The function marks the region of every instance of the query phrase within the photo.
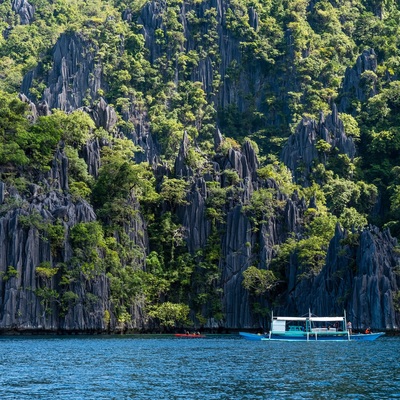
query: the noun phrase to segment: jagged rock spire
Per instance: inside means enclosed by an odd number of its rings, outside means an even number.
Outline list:
[[[23,25],[27,25],[31,23],[34,17],[35,8],[28,1],[24,0],[13,0],[12,3],[12,10],[18,14],[20,18],[20,23]]]
[[[317,143],[321,139],[330,144],[333,148],[337,148],[342,154],[347,154],[350,159],[353,159],[356,153],[355,145],[351,137],[346,136],[343,123],[339,117],[336,105],[333,104],[331,113],[326,116],[321,112],[319,124],[314,119],[304,118],[299,124],[294,134],[290,136],[282,152],[281,159],[291,171],[296,181],[301,181],[306,184],[308,181],[308,176],[315,161],[324,162],[317,150]]]
[[[102,69],[95,60],[96,53],[92,49],[87,39],[77,33],[64,33],[58,40],[53,50],[52,57],[53,65],[45,80],[46,88],[43,93],[42,99],[37,99],[46,102],[50,109],[57,108],[67,112],[70,112],[84,106],[85,99],[90,99],[93,103],[99,96],[98,91],[104,87],[102,73]],[[40,65],[24,77],[21,90],[29,98],[30,89],[40,73]]]
[[[377,78],[375,74],[377,69],[377,55],[373,49],[363,50],[361,55],[357,59],[356,63],[352,68],[348,67],[346,70],[344,79],[339,94],[339,103],[338,107],[339,111],[352,114],[356,111],[352,105],[352,100],[355,99],[361,102],[365,102],[369,98],[377,94]],[[366,77],[364,73],[370,70],[370,72]]]
[[[188,177],[193,175],[193,173],[192,169],[188,166],[186,161],[190,144],[190,140],[188,135],[186,131],[185,130],[181,144],[180,149],[176,158],[175,163],[174,172],[175,170],[175,176],[180,178],[184,177]]]

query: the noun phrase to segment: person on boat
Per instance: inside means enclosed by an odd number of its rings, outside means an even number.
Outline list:
[[[348,329],[350,336],[352,333],[352,325],[351,321],[348,321],[347,324],[347,331]]]
[[[365,334],[371,334],[371,328],[369,327],[365,330]]]

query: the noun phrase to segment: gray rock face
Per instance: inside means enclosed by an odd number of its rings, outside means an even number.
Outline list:
[[[91,116],[95,123],[97,127],[100,127],[104,129],[109,132],[113,131],[117,123],[117,115],[113,107],[109,106],[102,96],[99,101],[95,103],[92,107],[84,107],[83,109]]]
[[[58,262],[66,262],[72,257],[72,251],[66,241],[60,255],[55,255],[52,251],[50,243],[43,232],[33,224],[22,223],[22,218],[36,215],[45,222],[52,222],[57,218],[64,228],[66,235],[70,228],[77,223],[93,221],[96,216],[87,202],[73,203],[57,190],[46,193],[35,191],[30,203],[18,197],[14,198],[22,202],[20,207],[13,208],[0,216],[0,271],[2,272],[0,290],[0,329],[37,330],[50,330],[54,331],[60,329],[58,309],[54,300],[47,302],[40,295],[40,289],[56,290],[58,275],[54,277],[45,285],[36,274],[36,267],[44,262],[48,262],[55,267]],[[100,329],[97,325],[83,325],[82,329]],[[57,186],[61,187],[62,183]]]
[[[363,330],[369,327],[375,330],[394,330],[399,328],[400,324],[399,315],[394,310],[393,295],[399,291],[400,280],[395,269],[399,262],[399,256],[395,253],[396,240],[391,237],[388,231],[381,232],[375,228],[371,227],[362,231],[359,236],[359,242],[355,245],[345,244],[349,233],[337,227],[335,234],[330,244],[325,265],[320,274],[310,279],[303,279],[289,291],[287,305],[281,312],[291,315],[302,315],[308,313],[309,308],[315,315],[342,315],[346,309],[348,320],[352,320],[353,328]]]
[[[135,129],[124,133],[130,140],[142,150],[135,153],[135,161],[139,163],[144,162],[148,162],[150,165],[155,166],[160,163],[160,153],[157,144],[152,137],[147,114],[146,110],[142,109],[136,104],[134,97],[130,103],[129,109],[122,111],[123,120],[132,124]]]
[[[355,99],[361,102],[365,102],[369,98],[377,94],[377,77],[375,74],[377,67],[377,56],[372,48],[368,50],[364,50],[362,54],[357,59],[356,64],[354,67],[346,69],[344,80],[339,95],[340,100],[338,108],[340,112],[344,112],[352,114],[356,111],[351,104],[351,100]]]
[[[210,232],[211,225],[206,216],[206,207],[207,191],[206,182],[203,176],[196,174],[191,167],[187,165],[187,157],[189,149],[191,145],[187,134],[185,131],[181,144],[180,149],[176,158],[174,166],[174,172],[176,177],[192,183],[186,199],[187,205],[179,207],[177,211],[179,218],[182,222],[183,230],[185,234],[188,250],[193,254],[198,250],[204,247]]]
[[[381,232],[375,228],[371,228],[362,232],[360,239],[360,245],[358,249],[356,261],[358,268],[353,284],[353,289],[348,310],[349,318],[352,318],[358,328],[364,329],[370,326],[376,329],[380,328],[393,330],[400,328],[400,319],[398,313],[395,312],[394,295],[400,290],[400,280],[395,268],[399,265],[400,257],[395,251],[396,240],[391,237],[389,231]]]
[[[275,246],[283,243],[291,232],[298,238],[302,237],[301,223],[308,205],[295,193],[290,199],[280,193],[276,181],[260,179],[257,174],[258,162],[252,145],[247,141],[240,150],[231,148],[226,154],[217,153],[206,172],[194,171],[186,161],[191,142],[185,134],[174,168],[175,176],[187,180],[191,186],[187,196],[188,205],[177,207],[176,212],[185,233],[187,248],[192,254],[205,246],[212,232],[212,222],[207,218],[208,181],[217,182],[226,192],[226,201],[222,208],[223,221],[215,223],[220,234],[219,279],[213,283],[221,292],[221,307],[224,317],[218,321],[209,321],[208,327],[220,326],[230,329],[267,327],[268,321],[252,310],[255,303],[270,309],[274,306],[266,296],[255,299],[243,288],[243,273],[251,264],[268,269],[276,251]],[[71,228],[77,223],[94,221],[96,216],[92,207],[86,202],[73,202],[68,195],[68,160],[61,147],[57,152],[50,172],[41,186],[31,184],[29,196],[22,197],[12,188],[0,181],[0,273],[0,329],[95,331],[113,330],[119,325],[111,311],[109,326],[105,326],[104,313],[111,309],[109,281],[103,273],[89,280],[82,276],[67,287],[78,299],[60,316],[56,300],[47,302],[37,292],[44,284],[36,274],[36,268],[41,262],[68,263],[73,254],[68,235]],[[389,234],[370,229],[362,232],[356,244],[344,244],[349,235],[338,227],[330,245],[325,265],[319,275],[299,280],[300,271],[297,258],[293,255],[285,271],[287,288],[280,311],[299,316],[310,309],[320,315],[341,314],[345,308],[356,329],[368,324],[374,329],[391,329],[399,326],[399,316],[394,307],[394,298],[400,287],[395,268],[399,261],[394,250],[396,244]],[[212,55],[205,56],[193,70],[190,79],[201,82],[209,98],[214,98],[216,107],[225,107],[233,103],[242,113],[249,106],[246,97],[251,87],[256,108],[261,111],[265,105],[264,87],[266,83],[278,94],[280,87],[257,65],[242,73],[240,67],[244,61],[239,39],[224,27],[228,4],[219,0],[192,4],[183,3],[180,13],[185,41],[185,52],[197,47],[193,27],[187,17],[189,11],[206,20],[200,28],[202,35],[215,28],[220,58],[217,63]],[[61,36],[53,51],[53,67],[43,79],[47,87],[40,102],[35,105],[29,99],[29,90],[39,74],[39,67],[24,77],[21,98],[31,106],[33,120],[40,115],[48,115],[53,107],[69,112],[84,107],[98,126],[110,131],[116,131],[116,113],[98,94],[99,89],[106,89],[101,68],[95,61],[96,49],[78,34],[66,34]],[[351,158],[356,154],[354,144],[346,135],[335,105],[327,117],[321,114],[319,122],[305,118],[283,148],[282,160],[292,171],[297,181],[306,181],[314,160],[325,162],[316,149],[317,140],[323,140]],[[123,111],[123,120],[134,125],[132,132],[123,132],[144,150],[136,155],[136,162],[146,161],[153,165],[156,174],[171,174],[165,165],[160,165],[159,151],[151,136],[146,112],[132,99],[129,109]],[[373,50],[363,53],[354,68],[346,73],[339,110],[346,111],[353,92],[360,101],[374,94],[373,75],[364,72],[377,70]],[[151,1],[144,6],[140,19],[151,63],[165,52],[156,39],[156,29],[166,30],[162,16],[167,6],[165,2]],[[257,189],[274,189],[280,209],[255,229],[245,209]],[[136,265],[144,265],[149,245],[146,233],[146,224],[133,197],[130,202],[137,206],[135,219],[124,221],[123,230],[137,251]],[[53,222],[59,220],[65,229],[65,240],[58,254],[52,253],[51,244],[34,224],[23,223],[24,217],[38,213],[44,221]],[[100,164],[100,147],[106,144],[95,140],[80,149],[91,175],[97,176]],[[139,329],[148,327],[143,306],[139,301],[129,311],[132,317],[129,327]],[[256,31],[260,25],[256,10],[249,7],[249,23]],[[211,8],[215,8],[217,24],[213,28],[205,16]],[[60,273],[46,283],[49,290],[59,289]],[[213,81],[216,72],[221,76],[222,86],[218,94],[214,94]],[[216,127],[214,139],[215,150],[220,149],[224,139]],[[225,172],[237,172],[239,183],[232,184]],[[132,14],[128,11],[123,14],[126,21],[132,20]],[[229,72],[233,70],[240,73],[236,79]],[[295,85],[294,78],[283,84]],[[289,31],[286,44],[291,47]],[[123,241],[115,232],[117,242]],[[280,119],[278,112],[273,124]]]
[[[243,277],[243,272],[251,265],[252,255],[251,246],[247,245],[252,243],[251,225],[247,218],[241,212],[241,207],[237,206],[228,213],[227,218],[227,226],[226,233],[222,239],[222,261],[220,262],[221,272],[221,285],[223,289],[222,305],[225,316],[224,326],[228,328],[240,328],[254,325],[253,319],[250,311],[250,305],[248,292],[242,287]]]
[[[23,25],[27,25],[31,23],[34,17],[35,8],[28,1],[24,0],[13,0],[12,3],[12,10],[19,15],[20,19],[20,23]]]
[[[63,191],[69,191],[68,180],[68,159],[62,151],[58,149],[55,157],[52,164],[52,168],[50,172],[52,181],[56,186],[59,189]]]
[[[186,237],[188,250],[193,254],[198,250],[205,246],[211,231],[211,224],[206,217],[206,200],[207,196],[206,183],[203,178],[197,178],[193,184],[187,198],[188,205],[181,210],[179,212]]]
[[[242,187],[242,195],[238,205],[229,208],[226,219],[226,229],[221,241],[221,259],[220,263],[221,277],[221,287],[223,291],[222,302],[225,318],[223,322],[224,327],[232,329],[252,329],[267,328],[269,321],[252,311],[254,302],[258,303],[262,307],[271,308],[267,296],[260,296],[256,299],[251,297],[248,291],[243,288],[243,272],[251,266],[256,266],[262,269],[268,269],[272,259],[276,255],[274,247],[286,240],[290,226],[295,225],[296,219],[303,215],[306,208],[304,202],[297,199],[289,199],[282,195],[277,198],[286,204],[285,209],[270,217],[264,222],[260,224],[259,229],[255,230],[242,208],[242,204],[246,204],[251,197],[254,189],[258,184],[266,188],[277,188],[276,183],[271,180],[264,182],[255,182],[246,185],[246,180]],[[290,277],[295,275],[295,268],[287,272],[289,283],[296,280]]]
[[[342,153],[348,155],[350,159],[353,159],[356,153],[355,145],[351,137],[347,137],[344,128],[343,122],[339,119],[336,106],[333,104],[332,113],[326,117],[321,113],[319,123],[309,118],[303,118],[297,128],[295,133],[289,137],[288,141],[282,152],[281,158],[287,167],[291,170],[294,177],[297,182],[307,183],[307,179],[312,167],[315,162],[325,162],[324,158],[319,154],[316,146],[319,140],[323,140],[332,146],[337,148]]]
[[[355,158],[356,150],[355,145],[351,137],[347,137],[345,132],[343,123],[340,119],[338,115],[337,108],[335,104],[333,104],[332,109],[332,113],[325,118],[321,112],[319,127],[319,133],[323,139],[333,147],[336,147],[340,153],[345,154],[351,159]]]
[[[240,112],[245,112],[250,104],[246,95],[251,87],[256,106],[261,109],[265,106],[264,97],[265,91],[264,86],[267,82],[270,86],[277,83],[272,79],[268,78],[261,64],[251,66],[251,70],[241,71],[240,67],[243,63],[243,51],[241,45],[241,40],[226,28],[227,11],[229,3],[219,0],[211,0],[211,1],[193,4],[182,3],[179,13],[179,20],[182,24],[182,28],[185,39],[184,47],[180,50],[187,52],[198,49],[199,45],[203,45],[200,38],[211,33],[215,38],[214,44],[218,49],[219,55],[218,59],[210,53],[199,60],[198,64],[191,73],[191,80],[201,82],[204,90],[210,99],[214,99],[216,106],[224,108],[232,104],[236,105]],[[149,54],[150,62],[154,63],[159,57],[166,53],[159,41],[156,31],[161,30],[166,34],[167,27],[163,17],[168,7],[166,2],[161,1],[149,1],[142,9],[138,22],[142,27],[142,31]],[[254,8],[249,8],[249,22],[254,29],[258,30],[259,20],[257,12]],[[221,86],[217,89],[215,85],[215,78],[216,72],[221,79]],[[212,10],[216,12],[216,23],[212,22],[208,13]],[[192,13],[201,23],[192,23],[188,15]],[[128,11],[124,16],[128,21],[131,15]],[[205,48],[212,45],[207,43]],[[173,57],[167,53],[166,57]]]
[[[238,260],[235,252],[237,247],[244,247],[244,243],[247,243],[246,236],[251,236],[248,221],[240,211],[242,207],[238,206],[228,212],[227,218],[228,222],[226,234],[221,239],[221,251],[226,253],[222,254],[220,267],[221,273],[221,284],[224,288],[224,293],[222,301],[222,306],[227,312],[232,314],[233,320],[225,321],[231,326],[237,323],[237,319],[250,318],[244,316],[248,301],[248,297],[241,286],[242,276],[239,272],[243,270],[247,252]],[[195,176],[193,170],[186,164],[186,158],[190,145],[186,132],[181,143],[180,150],[175,162],[175,176],[192,181],[191,189],[187,196],[187,205],[179,207],[178,213],[185,233],[188,250],[193,254],[198,250],[205,247],[208,238],[211,232],[211,222],[206,219],[206,202],[208,194],[205,179],[201,176]],[[250,168],[244,155],[232,149],[226,156],[215,161],[213,171],[207,179],[212,180],[218,180],[217,175],[226,168],[234,169],[244,177],[251,176]],[[209,328],[218,326],[222,321],[208,321]],[[236,314],[238,309],[242,309],[242,315]],[[223,178],[220,183],[223,188]],[[248,153],[252,154],[249,148]]]
[[[308,118],[304,118],[298,126],[295,133],[289,137],[288,141],[282,152],[281,159],[292,172],[296,181],[300,179],[301,177],[310,174],[312,163],[319,158],[317,148],[316,150],[318,124],[313,120]],[[300,164],[307,169],[304,174],[300,174],[297,168]]]
[[[64,194],[68,189],[68,160],[60,148],[56,154],[51,170],[43,184],[46,190],[37,185],[30,185],[30,194],[22,198],[13,187],[8,187],[4,182],[0,182],[0,202],[3,206],[0,217],[0,330],[39,331],[60,331],[101,332],[118,329],[118,322],[114,316],[110,296],[109,280],[104,273],[88,278],[82,275],[78,279],[72,280],[70,284],[59,286],[63,269],[62,264],[67,266],[74,254],[69,239],[70,230],[75,224],[96,221],[96,216],[92,207],[85,201],[73,202],[69,195]],[[142,248],[142,255],[137,251],[136,265],[145,265],[145,249],[148,248],[147,236],[141,233],[146,231],[146,226],[137,209],[138,216],[124,222],[124,233],[136,250]],[[57,221],[64,228],[64,240],[60,247],[55,251],[43,225],[47,223],[52,224]],[[146,325],[140,303],[137,308],[132,310],[132,320],[127,327],[139,329],[144,329]],[[55,268],[60,268],[59,272],[50,279],[43,279],[37,273],[37,268],[44,262]],[[62,294],[67,292],[75,295],[74,301],[61,313]],[[105,317],[106,311],[110,313],[110,322],[106,326]],[[137,204],[136,199],[131,199],[133,205]],[[89,154],[94,151],[86,150]],[[117,235],[116,240],[121,241]]]
[[[152,64],[155,60],[161,56],[162,50],[161,45],[158,45],[155,40],[156,36],[156,30],[165,28],[163,26],[162,15],[166,7],[166,3],[162,1],[160,2],[152,1],[147,3],[143,8],[140,16],[138,22],[143,27],[142,32],[145,40],[146,46],[150,51],[149,57]],[[126,14],[124,18],[129,19],[129,14]]]
[[[183,139],[181,143],[180,149],[177,157],[175,161],[174,171],[176,176],[181,178],[184,177],[188,178],[189,177],[193,175],[193,172],[190,167],[186,164],[186,160],[188,155],[189,143],[189,138],[186,131],[185,131]]]
[[[86,143],[82,150],[83,157],[88,167],[88,171],[91,176],[96,177],[98,176],[99,169],[101,164],[100,155],[101,146],[99,141],[97,138],[93,140]]]
[[[109,284],[108,279],[103,275],[101,275],[89,281],[81,280],[71,285],[72,291],[78,295],[79,299],[74,306],[70,308],[66,316],[62,319],[58,329],[67,331],[98,332],[108,331],[104,317],[105,310],[111,309]],[[96,299],[95,303],[92,298],[88,298],[88,292]]]
[[[256,171],[258,167],[258,162],[254,151],[249,142],[245,142],[242,151],[238,151],[233,148],[229,149],[227,157],[222,167],[224,169],[231,169],[235,170],[238,174],[240,179],[249,179],[251,182],[257,179]]]
[[[221,304],[224,315],[224,321],[209,320],[206,327],[213,328],[220,326],[230,329],[266,326],[266,321],[251,312],[251,299],[247,291],[243,287],[243,272],[251,265],[260,259],[266,262],[272,255],[272,243],[278,240],[280,234],[272,219],[269,224],[262,227],[261,234],[254,233],[250,221],[241,208],[243,204],[248,203],[254,190],[260,185],[256,172],[258,165],[257,157],[250,143],[246,142],[241,151],[230,149],[225,156],[217,156],[214,161],[213,171],[208,177],[196,176],[185,162],[189,144],[187,136],[184,136],[179,154],[175,163],[175,174],[193,182],[187,198],[189,204],[179,208],[178,213],[184,228],[188,250],[193,254],[198,250],[205,247],[211,231],[211,223],[206,216],[206,202],[209,194],[206,185],[206,180],[218,181],[223,189],[231,184],[220,174],[225,170],[232,170],[236,171],[241,181],[236,190],[232,189],[232,194],[228,196],[227,201],[225,222],[220,244],[221,256],[219,267],[221,273],[218,285],[222,290]],[[259,244],[260,251],[254,253],[253,248]],[[265,184],[273,186],[273,182]],[[223,139],[219,136],[221,143]]]
[[[308,207],[315,207],[315,199],[311,199],[309,205],[295,193],[290,199],[278,193],[279,189],[274,180],[260,181],[256,172],[258,163],[250,144],[244,144],[242,151],[230,149],[225,157],[219,156],[215,157],[214,172],[207,179],[218,181],[217,176],[226,169],[235,170],[241,179],[236,192],[226,203],[224,227],[220,242],[221,254],[219,269],[221,273],[218,285],[222,290],[221,303],[224,321],[210,320],[207,326],[211,328],[221,326],[227,329],[267,329],[269,321],[252,311],[253,301],[258,302],[263,307],[272,307],[266,296],[255,299],[243,288],[243,273],[251,264],[268,269],[272,258],[276,255],[274,248],[285,241],[290,233],[301,239],[303,233],[301,224]],[[388,232],[382,233],[374,229],[366,230],[361,233],[359,242],[349,245],[345,244],[348,234],[338,226],[329,247],[325,265],[318,275],[300,279],[301,270],[296,255],[292,256],[285,272],[287,288],[280,307],[273,312],[297,316],[307,313],[310,308],[316,315],[342,315],[344,308],[355,329],[363,329],[365,324],[377,329],[397,329],[399,321],[394,309],[393,298],[400,285],[394,269],[399,261],[394,249],[396,244]],[[188,195],[188,205],[180,208],[178,214],[183,224],[188,248],[191,253],[205,246],[211,231],[211,221],[207,221],[206,208],[207,190],[204,179],[194,176],[192,170],[188,172],[184,155],[189,145],[185,137],[175,167],[183,178],[195,180]],[[248,203],[255,191],[262,187],[277,189],[278,199],[285,204],[284,208],[254,230],[250,221],[243,211],[243,205]],[[335,112],[325,120],[322,115],[320,125],[313,124],[314,132],[324,129],[330,133],[334,127],[341,127]],[[220,187],[228,187],[221,173]],[[336,134],[336,141],[341,135]]]
[[[92,207],[85,201],[73,201],[69,195],[65,194],[68,190],[68,160],[61,147],[57,151],[50,171],[41,186],[33,184],[29,186],[29,193],[21,197],[15,189],[0,181],[0,203],[2,207],[0,218],[0,330],[41,331],[54,331],[65,330],[70,331],[99,332],[116,329],[118,324],[112,312],[109,283],[104,273],[91,278],[81,276],[67,285],[59,286],[63,268],[59,265],[67,265],[74,255],[69,239],[69,232],[76,224],[95,221],[96,216]],[[140,215],[124,222],[124,229],[126,236],[137,249],[143,249],[142,256],[136,260],[137,265],[145,265],[145,250],[148,246],[146,235],[139,234],[147,229]],[[55,251],[44,227],[47,223],[51,225],[57,221],[64,228],[64,240],[59,249]],[[89,163],[89,169],[95,174],[98,169],[99,155],[99,143],[95,141],[86,145],[85,150]],[[44,262],[55,268],[60,268],[59,272],[50,279],[43,279],[37,273],[37,268]],[[61,295],[66,292],[73,293],[76,297],[63,314],[60,313]],[[146,320],[142,319],[131,321],[131,327],[143,328]],[[105,326],[105,310],[111,313],[109,325]],[[140,309],[131,311],[142,318]],[[133,205],[138,203],[132,198]]]
[[[69,33],[61,36],[55,45],[52,56],[53,65],[46,78],[46,87],[41,100],[46,103],[49,109],[57,108],[62,110],[68,112],[78,109],[84,105],[85,100],[91,102],[98,98],[98,90],[104,88],[101,67],[95,62],[95,50],[93,50],[93,44],[89,43],[78,34],[73,33]],[[39,67],[25,75],[22,85],[21,91],[29,98],[29,90],[33,84],[33,80],[37,78],[39,74],[40,69]]]
[[[28,104],[31,115],[28,117],[31,122],[35,122],[37,118],[39,115],[36,105],[26,97],[27,96],[21,93],[18,96],[20,100]]]
[[[0,181],[0,205],[3,204],[5,196],[5,193],[6,187],[5,183]]]

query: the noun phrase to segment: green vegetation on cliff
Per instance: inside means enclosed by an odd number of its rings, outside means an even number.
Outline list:
[[[294,232],[286,232],[282,242],[274,247],[273,260],[260,260],[258,243],[248,243],[253,259],[243,277],[244,288],[256,299],[267,293],[278,295],[286,278],[285,267],[295,258],[298,265],[298,281],[317,275],[324,265],[326,253],[337,223],[347,230],[359,229],[373,223],[400,238],[400,20],[400,7],[395,1],[349,0],[234,0],[222,2],[223,9],[202,0],[155,2],[153,20],[145,21],[148,2],[125,0],[80,2],[72,0],[29,0],[34,16],[22,24],[23,10],[13,10],[9,1],[0,3],[0,180],[16,190],[28,202],[31,183],[51,190],[49,173],[57,150],[68,157],[68,189],[64,193],[74,205],[85,200],[95,209],[96,221],[78,223],[66,233],[59,219],[49,222],[34,213],[19,220],[26,227],[34,226],[50,243],[54,263],[35,266],[39,287],[35,290],[47,313],[51,311],[50,302],[59,304],[61,314],[66,314],[78,298],[70,286],[79,279],[90,281],[103,274],[110,280],[111,310],[122,325],[129,320],[135,307],[140,306],[164,328],[187,323],[190,309],[198,322],[222,318],[219,262],[223,256],[220,248],[228,213],[240,204],[255,236],[272,220],[281,220],[288,197],[304,198],[307,206]],[[17,97],[25,75],[39,65],[26,97],[38,104],[43,98],[54,62],[52,52],[57,40],[65,33],[81,35],[100,68],[103,86],[93,96],[84,92],[81,108],[68,113],[55,109],[46,115],[37,116]],[[283,147],[304,117],[320,122],[320,113],[331,114],[334,104],[341,104],[339,115],[345,134],[355,142],[356,157],[347,154],[320,137],[315,148],[318,156],[310,166],[301,165],[293,172],[279,161]],[[203,248],[190,249],[181,214],[194,190],[192,176],[177,176],[173,168],[185,131],[189,142],[184,161],[193,175],[207,177],[205,201],[208,236]],[[250,142],[260,161],[257,177],[260,183],[249,199],[241,199],[245,184],[233,164],[213,176],[213,164]],[[135,156],[145,150],[130,140],[133,131],[147,128],[154,140],[163,172],[150,162],[135,162]],[[101,96],[117,112],[117,123],[109,132],[94,123],[85,109],[97,105]],[[357,82],[345,82],[345,72],[353,68],[363,50],[373,49],[376,68],[363,70]],[[87,142],[101,142],[101,159],[98,173],[89,173],[83,150]],[[10,197],[0,207],[0,216],[22,205]],[[67,240],[74,254],[66,263],[62,263],[61,249]],[[213,146],[217,128],[224,139],[217,150]],[[135,234],[146,238],[138,245]]]

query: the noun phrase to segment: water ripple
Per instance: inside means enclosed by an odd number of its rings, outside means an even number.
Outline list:
[[[294,399],[400,399],[399,365],[400,340],[396,338],[383,338],[371,343],[333,342],[306,343],[252,342],[234,336],[210,336],[205,339],[185,340],[162,335],[141,337],[135,335],[120,337],[68,337],[0,338],[0,399],[136,399],[140,400],[155,399],[177,400]]]

